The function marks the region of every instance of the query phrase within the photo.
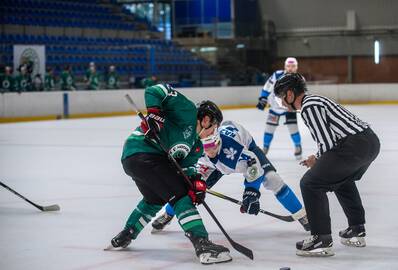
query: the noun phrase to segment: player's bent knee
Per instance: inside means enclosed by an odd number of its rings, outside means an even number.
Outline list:
[[[269,171],[271,172],[266,173],[265,177],[265,181],[263,183],[264,187],[268,190],[270,190],[274,192],[274,194],[278,193],[283,187],[285,184],[283,180],[280,176],[279,174],[274,171]]]

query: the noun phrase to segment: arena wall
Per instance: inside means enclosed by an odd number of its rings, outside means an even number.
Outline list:
[[[127,115],[132,113],[132,108],[126,100],[124,96],[128,94],[134,99],[140,109],[144,109],[144,90],[115,90],[107,91],[78,91],[68,92],[4,93],[0,95],[0,122],[10,122],[34,120],[43,120],[69,118]],[[398,84],[331,84],[329,85],[309,85],[309,91],[313,93],[324,95],[343,103],[355,103],[370,104],[387,103],[398,104]],[[245,86],[243,87],[224,87],[190,88],[180,89],[178,90],[196,102],[205,99],[211,99],[224,108],[239,108],[252,107],[256,104],[261,86]]]

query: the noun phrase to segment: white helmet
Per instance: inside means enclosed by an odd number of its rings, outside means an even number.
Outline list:
[[[298,62],[296,58],[292,57],[287,57],[289,58],[286,58],[285,62],[285,66],[290,65],[288,64],[293,64],[297,66],[298,64]]]

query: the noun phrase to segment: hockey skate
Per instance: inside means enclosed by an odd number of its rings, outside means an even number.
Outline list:
[[[174,216],[171,216],[166,213],[168,212],[165,212],[157,218],[152,222],[152,226],[153,228],[151,232],[152,234],[157,233],[163,231],[164,227],[167,225],[169,225]]]
[[[268,155],[267,154],[269,150],[269,148],[267,147],[263,147],[263,151],[264,155]]]
[[[232,260],[232,258],[229,253],[229,249],[223,246],[212,243],[208,238],[202,237],[194,237],[191,233],[187,232],[184,234],[189,238],[193,245],[195,249],[196,254],[202,264],[208,264],[221,263],[228,262]]]
[[[113,248],[126,248],[131,242],[134,236],[134,232],[133,228],[127,228],[123,230],[111,240],[111,246],[110,246],[104,250],[109,250]]]
[[[301,160],[302,158],[302,149],[301,145],[297,145],[299,146],[295,146],[295,150],[294,155],[296,159],[297,160]]]
[[[347,246],[358,247],[365,247],[366,245],[365,238],[366,234],[364,225],[362,224],[363,225],[358,225],[350,226],[346,229],[342,231],[339,232],[341,243]]]
[[[312,235],[310,238],[296,243],[296,255],[300,256],[311,257],[322,257],[333,256],[334,254],[332,247],[333,246],[333,242],[331,236],[332,235]]]

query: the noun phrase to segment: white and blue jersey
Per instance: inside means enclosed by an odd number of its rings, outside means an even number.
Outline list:
[[[278,115],[282,115],[286,113],[287,111],[286,109],[278,105],[278,104],[275,99],[274,88],[275,82],[281,77],[285,74],[284,70],[277,70],[277,71],[273,73],[271,77],[267,80],[261,91],[260,96],[260,97],[264,97],[267,98],[267,101],[270,106],[270,110],[274,112],[274,113]]]
[[[225,121],[218,129],[221,141],[218,154],[213,159],[205,155],[200,158],[198,162],[199,171],[209,187],[213,186],[223,175],[228,175],[234,173],[241,173],[244,177],[244,185],[247,187],[253,187],[258,189],[264,180],[264,175],[269,171],[275,171],[275,169],[259,148],[250,134],[243,126],[231,121]]]
[[[292,213],[298,213],[302,206],[293,191],[284,182],[276,172],[276,170],[266,157],[263,152],[256,144],[253,138],[247,130],[242,126],[232,121],[224,121],[218,130],[220,137],[220,145],[218,153],[214,158],[210,158],[205,155],[200,158],[197,165],[198,171],[206,182],[209,189],[224,175],[228,175],[234,173],[241,173],[244,177],[244,186],[254,188],[258,190],[262,184],[267,189],[273,191],[277,199],[286,209]],[[169,203],[166,208],[167,214],[171,216],[175,214],[172,206]]]

